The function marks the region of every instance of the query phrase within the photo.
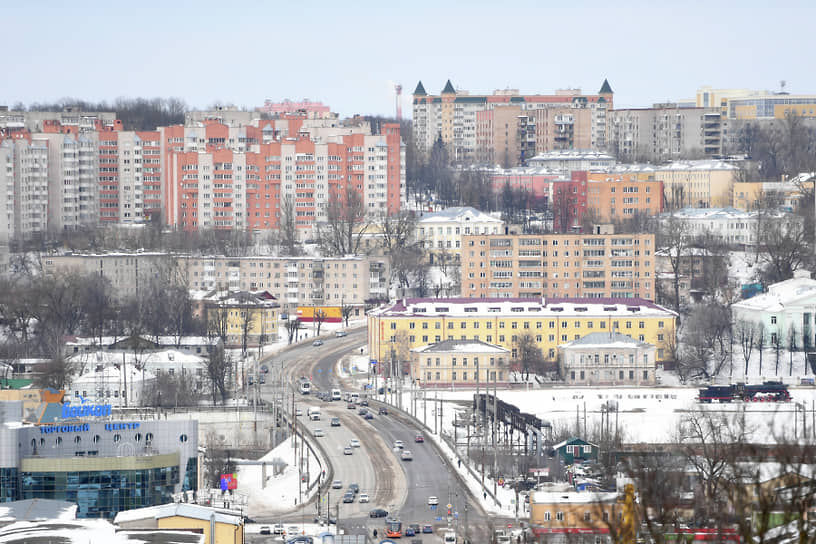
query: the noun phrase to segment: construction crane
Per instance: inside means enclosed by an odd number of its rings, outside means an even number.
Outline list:
[[[402,121],[402,112],[401,101],[402,85],[397,83],[395,84],[396,102],[396,117],[398,121]]]

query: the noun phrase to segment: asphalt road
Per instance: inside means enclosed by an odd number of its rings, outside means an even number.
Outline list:
[[[449,526],[446,505],[452,504],[450,527],[459,528],[456,534],[465,535],[466,528],[471,537],[489,534],[488,520],[478,507],[469,503],[467,493],[431,443],[416,443],[417,430],[392,415],[375,415],[374,420],[365,420],[354,411],[348,410],[346,402],[322,402],[313,395],[295,395],[296,405],[302,406],[303,415],[297,418],[310,429],[321,428],[326,434],[321,440],[335,469],[334,479],[343,481],[343,490],[331,490],[329,500],[333,509],[350,483],[356,483],[371,496],[370,504],[340,504],[339,524],[356,533],[364,528],[370,533],[375,526],[383,537],[384,520],[370,519],[367,514],[372,508],[381,507],[398,516],[405,525],[412,523],[434,525],[434,535],[421,535],[424,542],[439,542],[443,531]],[[326,339],[323,346],[303,345],[293,348],[266,361],[273,368],[283,368],[284,379],[294,387],[299,376],[309,376],[317,390],[327,391],[336,386],[349,392],[351,380],[341,380],[334,369],[342,355],[355,351],[366,342],[365,328],[349,332],[347,337]],[[393,449],[394,440],[402,440],[413,455],[413,461],[401,461],[400,452]],[[309,404],[320,405],[322,413],[320,422],[307,421],[306,410]],[[351,438],[358,438],[362,444],[349,457],[342,451]],[[429,495],[438,497],[439,505],[433,510],[428,504]],[[314,503],[304,507],[311,520],[317,510]],[[330,428],[330,417],[340,417],[341,427]],[[283,519],[300,520],[306,513],[298,511]],[[269,382],[264,388],[264,394],[270,386]]]

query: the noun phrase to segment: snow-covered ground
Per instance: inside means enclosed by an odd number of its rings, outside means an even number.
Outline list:
[[[268,462],[266,469],[266,486],[263,481],[263,467],[259,465],[239,465],[237,471],[238,491],[249,495],[248,513],[250,517],[263,516],[291,511],[297,505],[308,500],[316,491],[316,487],[312,488],[311,492],[308,496],[305,492],[307,485],[299,483],[300,475],[296,461],[293,439],[289,438],[258,460]],[[311,483],[321,476],[321,470],[315,457],[309,454],[308,466]],[[273,475],[273,462],[277,460],[286,463],[286,467],[280,475]],[[298,459],[300,456],[300,448],[298,444]],[[303,494],[299,493],[302,488]]]

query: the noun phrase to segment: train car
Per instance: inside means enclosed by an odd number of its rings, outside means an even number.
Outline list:
[[[715,401],[720,402],[731,402],[737,400],[741,400],[745,402],[787,402],[791,400],[791,396],[786,385],[781,382],[775,381],[767,381],[761,384],[748,384],[740,383],[722,386],[709,386],[699,390],[698,401],[703,402],[710,403]]]

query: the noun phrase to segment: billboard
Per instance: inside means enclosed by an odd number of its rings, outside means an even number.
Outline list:
[[[222,474],[220,478],[220,487],[222,491],[231,490],[237,489],[237,476],[234,472],[230,474]]]

